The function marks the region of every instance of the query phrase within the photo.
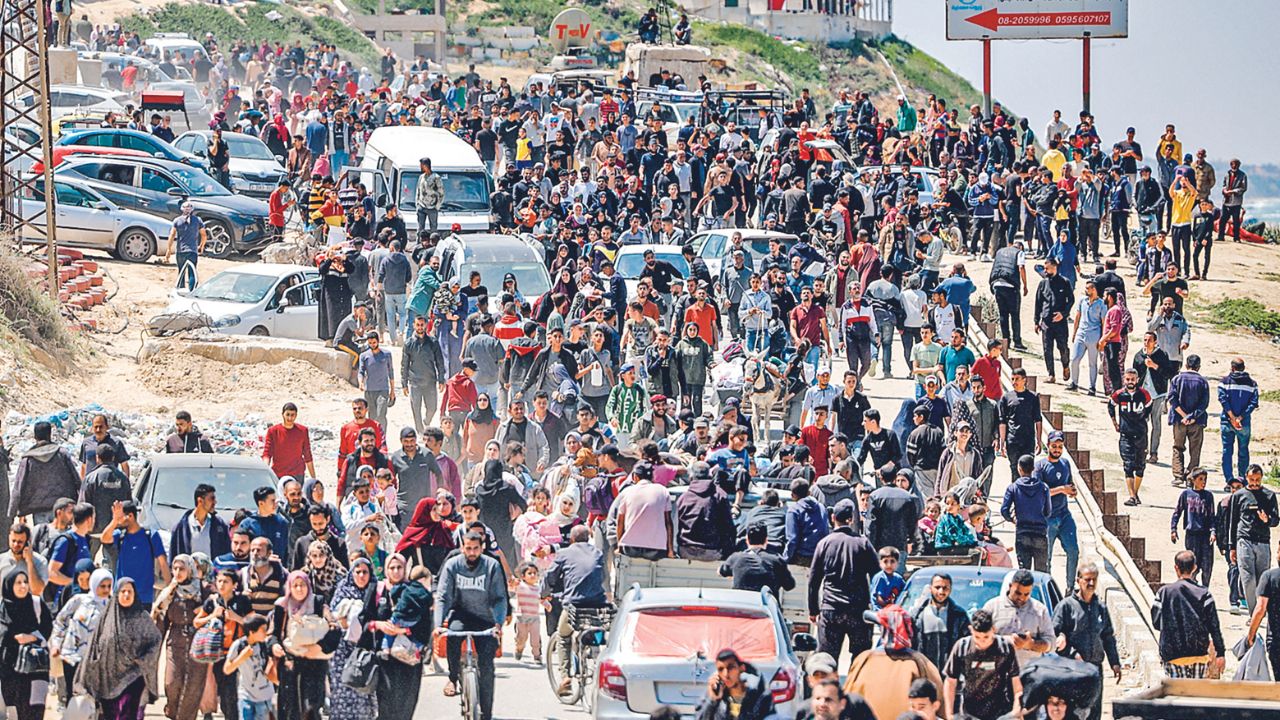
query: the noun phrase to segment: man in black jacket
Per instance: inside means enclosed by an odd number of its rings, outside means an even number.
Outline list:
[[[917,405],[913,412],[915,427],[907,437],[907,460],[913,471],[923,497],[932,497],[937,489],[939,462],[941,454],[945,448],[946,440],[943,429],[928,422],[929,409],[923,405]],[[930,381],[935,379],[930,375]]]
[[[747,530],[757,525],[763,526],[766,533],[766,539],[763,544],[766,551],[780,556],[785,544],[785,522],[786,514],[777,491],[769,488],[762,494],[760,503],[747,512],[745,520],[741,526]],[[746,547],[750,547],[750,540],[744,533],[739,532],[739,543]]]
[[[902,558],[901,564],[905,566],[907,557],[913,549],[917,535],[917,524],[923,511],[922,502],[911,490],[912,474],[909,469],[901,469],[895,477],[893,484],[878,488],[870,494],[867,516],[867,537],[876,549],[890,546],[899,549]]]
[[[438,396],[447,377],[441,348],[437,339],[427,332],[426,317],[416,316],[413,323],[413,333],[402,348],[401,367],[402,396],[409,398],[415,428],[419,434],[433,421],[438,403]]]
[[[933,573],[930,584],[930,596],[928,601],[921,603],[910,612],[916,630],[912,638],[912,648],[926,655],[939,669],[944,666],[954,644],[970,633],[969,614],[951,598],[953,581],[949,574],[939,571]]]
[[[756,523],[748,526],[746,532],[747,549],[733,553],[720,566],[719,571],[720,577],[732,577],[734,589],[757,592],[767,585],[777,597],[780,591],[789,591],[795,589],[795,580],[787,566],[778,555],[768,551],[769,528],[763,523]]]
[[[1132,367],[1137,374],[1138,387],[1146,390],[1152,399],[1148,451],[1148,462],[1153,463],[1157,461],[1158,449],[1164,424],[1166,399],[1170,379],[1178,373],[1178,366],[1158,344],[1156,333],[1149,331],[1144,334],[1143,348],[1135,354]]]
[[[1068,318],[1073,301],[1072,287],[1058,272],[1058,262],[1052,258],[1046,258],[1044,265],[1044,276],[1036,291],[1034,316],[1036,321],[1035,332],[1042,336],[1043,357],[1048,375],[1047,382],[1054,383],[1054,348],[1056,344],[1065,380],[1070,380],[1068,348]]]
[[[203,436],[199,429],[194,427],[190,413],[184,410],[175,414],[175,432],[166,439],[165,453],[214,453],[209,440]]]
[[[808,589],[808,605],[810,620],[817,625],[819,649],[838,659],[847,636],[851,654],[855,659],[863,650],[871,649],[871,627],[862,620],[862,613],[870,607],[870,577],[880,570],[875,549],[867,538],[853,533],[850,525],[856,513],[856,504],[848,499],[838,502],[832,512],[835,528],[817,544],[811,564]]]
[[[1190,579],[1196,570],[1195,554],[1184,549],[1175,555],[1174,564],[1178,580],[1159,589],[1152,610],[1152,616],[1155,628],[1160,634],[1158,643],[1161,662],[1167,676],[1176,679],[1199,679],[1205,677],[1211,662],[1220,674],[1225,664],[1225,647],[1214,599],[1209,590]],[[1214,660],[1206,660],[1212,649]]]
[[[1021,297],[1027,289],[1025,262],[1025,253],[1022,240],[1016,240],[1011,244],[996,251],[989,279],[990,286],[996,301],[999,314],[1002,338],[1011,342],[1016,349],[1025,349],[1021,334],[1021,317],[1020,313]]]
[[[867,459],[870,455],[874,468],[880,468],[888,464],[896,466],[902,461],[903,453],[896,432],[881,427],[881,417],[878,409],[870,408],[863,413],[863,427],[865,431],[864,437],[855,459],[857,474],[860,475]]]
[[[1260,465],[1252,464],[1246,472],[1246,486],[1233,493],[1228,507],[1231,557],[1230,561],[1238,565],[1241,590],[1250,613],[1257,607],[1257,584],[1263,572],[1271,567],[1271,529],[1280,524],[1280,510],[1277,506],[1277,494],[1262,485],[1263,473]]]

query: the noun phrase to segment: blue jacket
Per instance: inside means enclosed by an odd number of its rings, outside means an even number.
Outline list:
[[[1222,407],[1221,418],[1225,424],[1228,420],[1228,410],[1241,419],[1243,423],[1248,424],[1252,413],[1259,405],[1259,389],[1256,383],[1246,371],[1233,372],[1221,379],[1218,388],[1218,400]]]
[[[328,146],[328,126],[318,121],[313,121],[305,127],[305,139],[308,150],[314,155],[324,154],[327,150]]]
[[[991,218],[995,215],[1001,196],[1000,189],[989,182],[985,187],[977,184],[970,186],[966,194],[966,200],[973,212],[973,218]],[[991,194],[988,199],[984,201],[977,199],[984,194]]]
[[[790,564],[798,557],[812,558],[819,541],[828,534],[829,528],[825,509],[818,501],[811,497],[806,497],[788,507],[785,520],[785,530],[786,542],[784,548],[783,559]]]
[[[1170,382],[1167,400],[1169,409],[1168,414],[1168,424],[1173,425],[1181,422],[1182,416],[1176,409],[1181,408],[1199,425],[1203,426],[1207,424],[1207,409],[1209,404],[1210,392],[1207,380],[1197,372],[1183,371]]]
[[[192,554],[192,535],[190,526],[188,522],[193,510],[187,510],[172,529],[168,555],[170,562],[176,556],[182,554]],[[209,526],[210,548],[210,557],[214,558],[231,552],[229,524],[216,515],[210,515],[207,519]]]
[[[1052,512],[1048,485],[1032,476],[1023,476],[1007,487],[1001,507],[1001,515],[1006,521],[1015,522],[1017,534],[1030,533],[1043,534],[1047,532],[1048,520]]]
[[[281,558],[283,564],[289,567],[289,556],[291,549],[289,539],[291,520],[278,511],[274,515],[267,517],[262,517],[256,514],[251,515],[243,520],[240,525],[248,532],[252,538],[267,537],[271,543],[272,551]]]

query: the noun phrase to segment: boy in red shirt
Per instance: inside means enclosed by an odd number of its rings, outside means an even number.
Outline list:
[[[278,242],[282,240],[285,226],[285,214],[295,203],[290,190],[290,185],[287,179],[283,177],[279,180],[277,187],[271,194],[268,202],[269,212],[268,223],[272,230],[274,241]]]
[[[829,474],[828,460],[829,442],[833,434],[831,430],[827,428],[827,418],[829,410],[827,406],[820,404],[814,407],[812,424],[801,429],[800,435],[801,443],[808,448],[812,459],[817,478]]]

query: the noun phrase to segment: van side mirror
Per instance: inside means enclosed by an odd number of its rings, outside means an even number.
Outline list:
[[[816,651],[818,646],[816,638],[812,634],[806,633],[797,633],[792,638],[794,650],[801,653]]]

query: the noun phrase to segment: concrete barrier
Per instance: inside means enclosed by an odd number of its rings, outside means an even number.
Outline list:
[[[183,338],[150,338],[145,342],[139,357],[140,361],[160,353],[170,351],[187,352],[211,359],[232,364],[279,364],[290,359],[302,360],[343,381],[349,381],[351,376],[351,360],[349,355],[326,347],[318,341],[306,341],[264,337],[230,336],[213,336],[206,338],[193,339]]]

